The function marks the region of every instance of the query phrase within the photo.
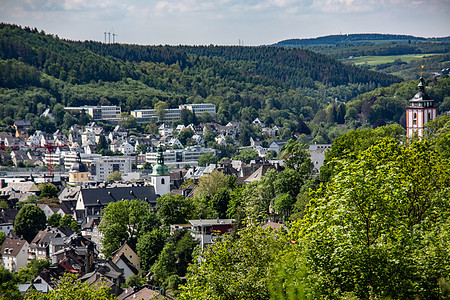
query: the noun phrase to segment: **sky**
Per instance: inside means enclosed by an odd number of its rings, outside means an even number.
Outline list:
[[[259,1],[255,0],[0,0],[0,21],[39,29],[66,39],[105,41],[105,32],[115,33],[115,42],[146,45],[211,45],[236,45],[240,43],[247,46],[266,45],[290,38],[309,38],[337,34],[366,33],[382,33],[403,34],[426,37],[437,37],[450,36],[450,0],[263,0]]]

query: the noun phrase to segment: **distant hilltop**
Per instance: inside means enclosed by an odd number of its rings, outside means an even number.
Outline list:
[[[425,41],[448,42],[450,41],[450,36],[444,37],[431,38],[417,37],[409,35],[381,34],[373,34],[362,33],[358,34],[349,34],[331,35],[314,38],[300,39],[287,39],[271,45],[271,46],[288,47],[317,46],[330,45],[341,45],[364,44],[371,44],[393,42],[401,42],[403,43],[413,41]]]

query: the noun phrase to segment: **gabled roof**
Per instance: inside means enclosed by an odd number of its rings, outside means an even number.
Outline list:
[[[7,255],[16,257],[24,246],[24,245],[28,245],[27,241],[23,239],[16,239],[7,237],[3,243],[1,248],[1,252],[2,256],[3,256]]]
[[[47,228],[44,230],[39,231],[38,233],[32,241],[31,243],[33,246],[36,245],[40,244],[49,245],[52,240],[56,238],[68,237],[72,235],[74,232],[71,228],[59,227],[57,228]]]
[[[13,223],[17,214],[19,210],[17,209],[6,208],[8,209],[1,208],[3,209],[0,209],[0,224],[11,223]]]
[[[123,248],[127,246],[127,247],[133,251],[136,256],[137,254],[137,252],[131,246],[128,242],[129,241],[125,241],[120,247],[113,252],[112,251],[111,257],[112,255],[112,260],[113,262],[118,260],[121,257],[117,257],[117,255],[120,251]]]
[[[105,206],[111,202],[115,202],[126,199],[140,199],[149,202],[156,202],[157,196],[155,190],[153,186],[133,186],[131,187],[100,188],[82,189],[81,192],[81,196],[84,202],[84,206]]]
[[[129,269],[136,275],[140,272],[139,271],[128,259],[123,252],[120,256],[118,261],[116,261],[116,265],[121,259]]]
[[[263,165],[260,167],[254,172],[247,177],[244,181],[244,183],[251,183],[251,182],[260,180],[262,176],[264,176],[269,169],[274,169],[276,168],[272,165]]]
[[[119,299],[124,299],[122,300],[131,299],[141,299],[145,300],[154,299],[167,299],[156,291],[151,289],[148,287],[144,287],[139,290],[135,292],[133,291],[126,294],[122,293],[123,294],[119,295]]]
[[[37,186],[34,182],[9,182],[7,188],[13,189],[14,191],[23,193],[30,192],[39,192],[39,190]]]

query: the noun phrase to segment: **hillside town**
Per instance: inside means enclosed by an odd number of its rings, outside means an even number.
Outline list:
[[[158,133],[153,135],[132,134],[117,123],[123,117],[119,107],[106,106],[90,107],[66,107],[68,111],[84,111],[94,120],[85,126],[73,125],[67,136],[59,130],[49,133],[37,130],[30,133],[31,122],[24,120],[16,120],[10,133],[0,133],[1,160],[4,167],[1,176],[0,194],[2,206],[0,220],[5,237],[2,246],[2,264],[13,273],[27,267],[31,261],[48,260],[51,264],[28,282],[19,284],[19,290],[23,295],[33,289],[46,293],[55,287],[58,279],[68,272],[77,275],[82,282],[96,282],[100,280],[120,299],[129,299],[136,296],[166,294],[159,286],[146,286],[138,291],[121,287],[132,277],[141,273],[141,265],[137,251],[125,241],[107,258],[103,253],[101,222],[103,210],[112,202],[137,199],[145,201],[156,212],[158,198],[166,194],[179,195],[187,199],[192,198],[200,178],[217,171],[236,178],[236,186],[244,185],[260,180],[269,169],[280,173],[284,168],[284,159],[277,159],[287,141],[278,139],[278,128],[268,127],[257,117],[252,124],[260,130],[260,134],[273,140],[268,147],[263,147],[259,137],[250,137],[250,146],[240,147],[238,151],[247,151],[251,149],[254,156],[248,161],[227,158],[218,161],[217,156],[221,150],[205,147],[205,135],[213,133],[216,144],[225,146],[229,143],[238,145],[240,123],[230,123],[223,126],[216,123],[205,123],[173,126],[174,122],[179,121],[181,109],[190,109],[196,114],[215,114],[215,106],[211,104],[191,104],[179,109],[168,109],[160,121],[152,109],[132,112],[138,122],[148,122],[155,117],[158,124]],[[218,233],[227,233],[234,225],[234,219],[190,219],[188,224],[170,224],[171,233],[179,229],[187,230],[202,249],[213,242]],[[47,221],[46,227],[27,239],[14,230],[16,217],[23,206],[34,206],[42,210]],[[317,175],[331,144],[313,144],[307,150]],[[177,137],[184,131],[192,132],[188,145],[184,145]],[[107,132],[95,122],[105,122],[113,125],[113,131]],[[281,227],[278,216],[274,215],[267,225]],[[213,157],[214,163],[200,164],[201,156]],[[68,221],[64,227],[59,224],[50,224],[55,217]],[[43,195],[48,187],[55,189],[51,197]],[[100,154],[99,147],[114,155],[108,156]],[[47,111],[45,117],[51,117],[51,112]],[[268,153],[272,154],[270,159],[266,157]]]
[[[270,136],[274,141],[265,149],[259,139],[251,137],[251,146],[238,148],[240,152],[253,151],[254,157],[238,159],[226,158],[202,165],[201,156],[217,158],[220,150],[205,147],[205,135],[214,132],[216,144],[236,143],[240,128],[239,123],[230,123],[224,126],[214,123],[186,126],[173,124],[179,120],[180,109],[175,109],[167,116],[156,116],[153,111],[142,110],[135,114],[137,120],[147,113],[146,119],[157,117],[158,135],[134,135],[118,124],[108,133],[96,122],[111,122],[115,124],[123,116],[117,107],[99,107],[66,108],[86,112],[95,120],[85,126],[73,126],[67,136],[58,130],[53,133],[38,131],[30,132],[30,123],[25,120],[15,120],[12,133],[0,133],[3,165],[14,165],[2,173],[0,191],[1,204],[0,221],[3,242],[1,247],[2,265],[11,272],[22,272],[37,262],[42,262],[45,267],[38,268],[27,281],[17,285],[22,296],[33,290],[44,293],[51,292],[66,273],[75,274],[78,282],[99,283],[120,299],[157,299],[175,296],[165,291],[170,285],[162,285],[155,280],[156,272],[141,273],[148,268],[137,243],[123,238],[116,246],[108,243],[106,224],[109,220],[101,220],[109,214],[110,206],[121,202],[143,204],[151,213],[166,209],[160,200],[170,197],[192,201],[201,180],[219,173],[234,179],[234,186],[252,185],[268,176],[277,176],[293,163],[283,154],[288,140],[277,140],[277,128],[266,128],[264,124],[258,117],[252,124],[261,131],[261,135]],[[175,236],[186,233],[201,251],[213,243],[215,239],[226,233],[230,233],[237,224],[235,219],[226,218],[224,214],[219,213],[216,218],[189,219],[187,223],[176,223],[176,216],[179,212],[172,211],[162,219],[171,236]],[[425,90],[422,78],[418,86],[419,91],[410,101],[407,111],[407,136],[411,138],[415,135],[423,136],[424,125],[437,117],[436,108]],[[311,175],[317,177],[324,162],[326,153],[333,146],[328,144],[311,144],[305,150]],[[285,214],[274,205],[267,218],[262,220],[262,226],[277,229],[284,226]],[[213,105],[199,104],[188,106],[196,113],[204,113],[207,108],[211,114],[215,113]],[[176,137],[186,130],[192,131],[190,145],[185,145]],[[134,287],[131,282],[142,276],[148,282]],[[100,146],[115,155],[105,156],[97,151]],[[33,219],[33,211],[42,214],[43,220]],[[42,223],[40,228],[23,224],[31,222]],[[288,157],[299,154],[289,148]],[[271,151],[275,152],[271,159],[266,157]],[[27,217],[20,216],[29,210]],[[118,220],[112,220],[112,224],[117,224]],[[140,215],[146,212],[137,210]],[[21,226],[27,229],[21,232]]]

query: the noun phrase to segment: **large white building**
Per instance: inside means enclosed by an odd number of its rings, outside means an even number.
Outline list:
[[[199,146],[193,146],[183,149],[171,150],[167,150],[162,153],[164,159],[164,163],[168,166],[174,167],[178,168],[188,164],[192,166],[197,166],[199,157],[203,154],[208,153],[212,153],[213,155],[217,155],[218,150],[210,148],[206,148]],[[152,164],[157,164],[158,158],[158,152],[151,152],[146,154],[146,161]]]
[[[120,118],[121,112],[121,108],[117,106],[82,106],[80,107],[68,107],[64,108],[67,110],[74,111],[84,111],[90,115],[91,115],[94,121],[103,120],[117,120]]]
[[[190,104],[180,105],[179,108],[182,109],[187,109],[192,111],[196,116],[200,116],[201,115],[205,112],[210,113],[208,114],[215,115],[216,113],[216,108],[215,104],[207,103],[202,103],[198,104]]]
[[[143,109],[131,111],[130,114],[136,118],[137,122],[141,123],[145,122],[149,122],[152,120],[156,122],[163,122],[172,123],[180,120],[182,110],[185,109],[192,111],[196,116],[201,116],[205,112],[206,112],[212,115],[216,115],[216,105],[209,103],[202,103],[198,104],[189,104],[181,105],[177,108],[166,109],[163,118],[159,118],[156,109]]]
[[[81,160],[87,167],[89,171],[89,181],[102,182],[113,172],[118,171],[122,173],[130,173],[132,170],[132,166],[131,168],[132,161],[131,157],[119,156],[102,156],[98,154],[88,154],[80,153]],[[70,153],[65,153],[64,161],[64,165],[67,171],[76,161],[77,155],[74,151]]]
[[[173,108],[175,109],[167,109],[165,110],[163,118],[160,119],[156,110],[152,109],[144,109],[131,111],[130,114],[135,117],[136,120],[140,123],[153,121],[158,122],[163,122],[172,123],[181,119],[181,109],[177,109]]]
[[[131,158],[127,157],[119,156],[113,156],[107,157],[101,156],[103,157],[93,159],[89,162],[90,178],[92,181],[101,182],[105,181],[108,176],[113,172],[118,171],[122,173],[128,173],[132,171],[131,162]]]

